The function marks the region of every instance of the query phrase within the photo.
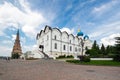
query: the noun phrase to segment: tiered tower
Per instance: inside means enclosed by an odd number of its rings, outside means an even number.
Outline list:
[[[20,42],[19,31],[18,29],[15,42],[13,47],[12,54],[17,54],[21,55],[22,53]]]

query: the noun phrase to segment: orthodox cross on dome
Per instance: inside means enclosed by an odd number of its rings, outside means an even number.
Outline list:
[[[80,32],[80,29],[78,29],[78,32]]]

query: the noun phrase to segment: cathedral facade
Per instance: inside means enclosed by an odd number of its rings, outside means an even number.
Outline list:
[[[69,34],[65,31],[63,32],[59,31],[61,30],[57,28],[52,28],[49,26],[45,26],[44,30],[41,30],[39,34],[38,32],[36,39],[37,39],[37,46],[40,51],[42,46],[43,50],[43,52],[46,54],[50,57],[54,58],[58,57],[62,55],[73,55],[74,57],[74,58],[78,56],[79,55],[85,55],[85,48],[87,47],[89,50],[92,46],[92,44],[91,40],[88,39],[90,38],[86,35],[84,36],[83,32],[79,31],[77,35],[75,37],[73,34]]]

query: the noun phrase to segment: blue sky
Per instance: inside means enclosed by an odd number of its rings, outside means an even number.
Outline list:
[[[36,47],[36,34],[40,32],[41,29],[44,29],[45,25],[48,25],[52,27],[56,27],[62,30],[63,31],[67,31],[68,33],[72,33],[75,35],[77,34],[77,30],[79,29],[90,37],[91,40],[97,40],[98,44],[104,43],[104,45],[113,45],[114,43],[114,39],[112,39],[116,36],[120,36],[120,0],[0,0],[0,47],[1,53],[0,51],[0,56],[9,56],[11,53],[16,35],[17,30],[19,27],[20,31],[20,36],[22,48],[23,52],[24,52],[35,49]]]

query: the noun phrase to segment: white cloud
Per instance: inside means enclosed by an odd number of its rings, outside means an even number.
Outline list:
[[[102,36],[100,37],[111,35],[109,34],[118,33],[120,31],[120,27],[119,24],[120,26],[120,21],[114,21],[116,22],[108,23],[103,25],[97,26],[98,27],[93,30],[91,30],[91,34],[89,34],[90,38],[96,38]]]
[[[16,35],[12,35],[12,41],[15,41],[16,37]]]
[[[0,26],[2,26],[1,30],[0,31],[1,36],[3,34],[2,31],[10,26],[13,26],[17,28],[19,27],[17,26],[21,27],[22,31],[29,37],[31,37],[35,36],[37,31],[38,31],[38,27],[40,29],[39,25],[44,23],[48,21],[42,16],[42,15],[39,11],[39,13],[36,11],[33,12],[30,8],[29,3],[24,0],[19,0],[20,5],[22,8],[22,10],[12,4],[8,2],[4,2],[4,4],[0,5]]]
[[[42,25],[48,22],[48,21],[40,12],[31,10],[30,5],[27,1],[26,3],[26,0],[18,0],[20,1],[15,1],[15,6],[14,3],[12,3],[4,1],[4,3],[2,4],[0,4],[0,27],[1,25],[0,30],[0,36],[10,37],[9,38],[11,37],[7,35],[5,35],[7,34],[3,32],[5,31],[3,30],[8,29],[13,31],[19,27],[19,29],[21,29],[24,34],[30,38],[35,38],[37,32],[39,32],[39,31],[42,27],[39,26]],[[12,37],[10,40],[10,41],[5,40],[2,42],[0,42],[7,45],[0,46],[0,50],[2,50],[2,52],[0,52],[0,55],[6,56],[7,55],[9,55],[10,57],[11,53],[13,44],[12,46],[12,44],[15,40],[16,39],[16,35],[17,34],[13,35],[11,33]],[[20,37],[21,39],[21,44],[23,51],[24,52],[30,50],[32,50],[30,49],[34,47],[32,46],[28,46],[25,44],[26,40],[26,38],[24,37]],[[7,43],[11,44],[11,45],[8,46]]]
[[[8,46],[0,46],[0,51],[1,49],[0,56],[11,56],[11,54],[12,48],[11,48]]]
[[[26,43],[26,38],[24,37],[20,37],[21,42],[24,44]]]
[[[8,45],[8,44],[12,44],[12,41],[8,40],[4,40],[3,42],[2,40],[2,43]]]
[[[119,36],[120,38],[120,33],[116,33],[118,34],[113,34],[108,36],[101,39],[100,43],[103,43],[105,46],[110,45],[114,45],[115,43],[115,39],[114,38]]]
[[[3,35],[5,35],[2,30],[1,32],[0,30],[0,36]]]
[[[99,16],[108,11],[115,5],[119,2],[117,0],[113,0],[109,2],[98,7],[94,7],[92,11],[92,14],[97,14],[95,15]]]
[[[69,28],[63,27],[64,28],[60,29],[62,32],[65,31],[69,34],[73,34],[74,33],[74,29],[70,30]]]
[[[25,44],[22,48],[23,53],[25,53],[27,51],[32,51],[36,49],[37,49],[37,45],[35,44],[36,45],[32,45],[26,46]]]

